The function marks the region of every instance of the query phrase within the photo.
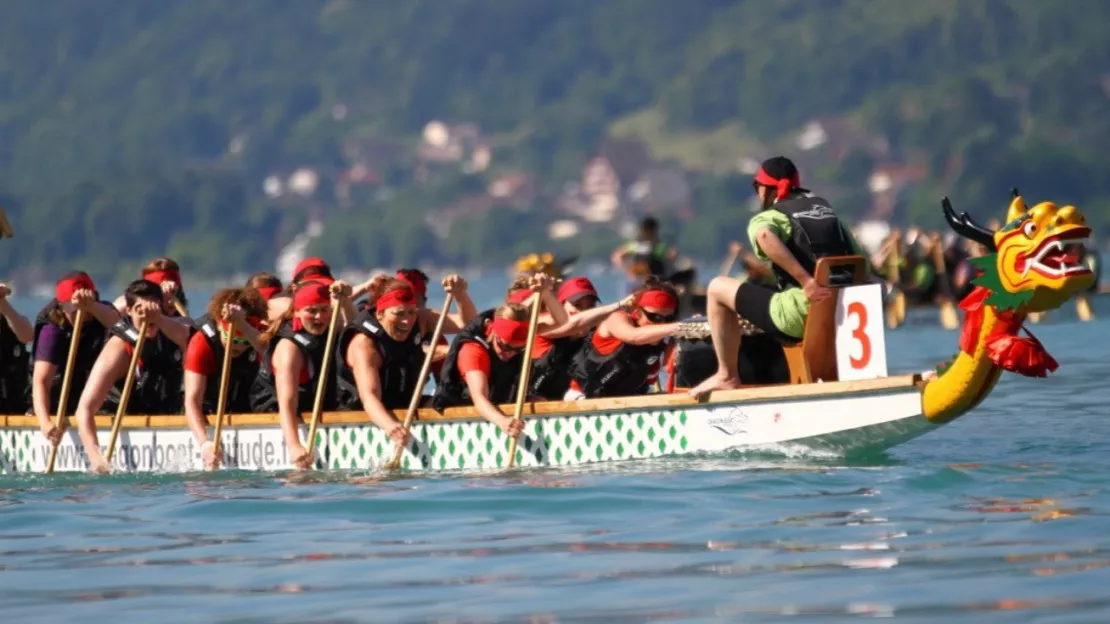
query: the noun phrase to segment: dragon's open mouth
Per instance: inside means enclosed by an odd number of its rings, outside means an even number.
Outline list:
[[[1031,270],[1050,278],[1061,278],[1090,272],[1088,265],[1084,262],[1085,254],[1084,242],[1089,234],[1089,228],[1078,228],[1045,239],[1035,250],[1018,258],[1016,269],[1026,276]]]

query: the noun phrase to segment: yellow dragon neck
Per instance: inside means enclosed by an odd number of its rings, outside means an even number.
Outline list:
[[[1001,322],[992,307],[984,307],[982,322],[973,352],[969,354],[961,349],[955,359],[940,376],[928,382],[924,389],[922,401],[924,414],[931,422],[941,424],[949,421],[977,406],[991,391],[1002,373],[1002,369],[994,364],[987,355],[987,344],[986,337],[991,335]]]

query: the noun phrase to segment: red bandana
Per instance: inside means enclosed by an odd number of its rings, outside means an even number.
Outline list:
[[[529,298],[533,291],[527,287],[519,290],[512,291],[507,297],[507,302],[509,303],[524,304]]]
[[[398,271],[394,277],[399,280],[409,284],[413,291],[418,297],[423,298],[426,296],[427,284],[422,275],[415,271]]]
[[[526,344],[528,335],[529,325],[528,321],[518,321],[502,318],[497,318],[492,321],[491,326],[493,334],[497,336],[501,341],[510,346],[517,347]]]
[[[376,310],[383,310],[395,307],[401,307],[407,305],[416,305],[416,298],[412,290],[409,288],[398,287],[383,294],[376,300],[375,304]]]
[[[648,290],[639,295],[636,301],[636,305],[641,308],[645,307],[649,307],[658,309],[673,310],[677,307],[677,299],[670,293],[663,290]]]
[[[796,171],[790,178],[777,179],[773,177],[760,167],[755,176],[754,181],[759,184],[776,188],[776,199],[781,200],[788,196],[792,188],[798,188],[800,185],[800,178]]]
[[[278,286],[263,286],[256,289],[261,295],[265,301],[269,301],[273,297],[282,291],[282,287]]]
[[[143,279],[145,279],[156,284],[160,285],[168,281],[176,283],[179,288],[183,288],[183,286],[179,270],[169,269],[162,271],[152,271],[143,275]]]
[[[294,311],[299,311],[305,308],[317,305],[331,304],[331,300],[329,291],[327,285],[316,281],[310,281],[302,284],[295,292],[293,298]]]
[[[58,281],[56,287],[55,298],[60,303],[66,303],[71,301],[74,293],[80,290],[89,290],[95,292],[96,288],[90,277],[86,275],[80,275],[75,277]]]

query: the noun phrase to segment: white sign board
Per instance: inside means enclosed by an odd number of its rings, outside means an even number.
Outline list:
[[[841,381],[887,377],[882,289],[880,283],[839,288],[835,321],[836,327],[836,349],[838,377]]]

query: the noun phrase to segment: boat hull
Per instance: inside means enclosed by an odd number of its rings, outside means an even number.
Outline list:
[[[936,428],[922,416],[921,385],[908,377],[901,383],[854,382],[818,384],[803,396],[760,396],[760,389],[723,393],[726,397],[700,404],[671,395],[657,395],[655,406],[646,397],[608,400],[608,409],[582,409],[575,403],[550,404],[547,412],[528,416],[524,435],[520,438],[516,463],[520,467],[561,466],[646,459],[656,457],[721,453],[729,450],[790,445],[843,454],[886,449]],[[403,457],[402,468],[411,471],[478,471],[506,466],[508,438],[491,423],[472,417],[438,417],[413,423],[413,440]],[[112,466],[113,472],[188,472],[202,469],[199,450],[182,417],[149,417],[142,426],[122,428]],[[366,422],[362,413],[346,413],[347,422],[326,422],[318,429],[316,444],[317,469],[373,471],[391,459],[395,448],[382,431]],[[222,436],[223,468],[270,471],[290,468],[280,427],[273,415],[241,415],[243,423],[224,428]],[[7,426],[0,430],[0,462],[4,472],[43,472],[50,447],[37,430],[26,417],[7,417]],[[60,445],[55,471],[87,471],[88,464],[75,431],[70,429]],[[103,426],[99,432],[102,448],[108,441],[109,431]]]

